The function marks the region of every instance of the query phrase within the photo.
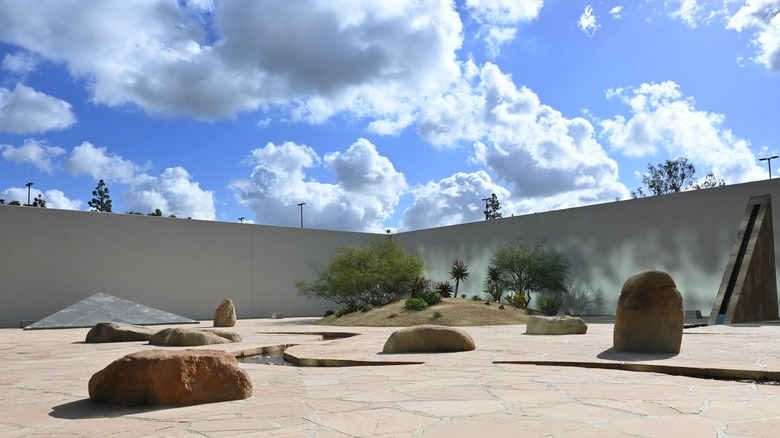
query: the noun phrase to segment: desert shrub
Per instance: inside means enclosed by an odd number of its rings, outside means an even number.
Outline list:
[[[506,302],[516,307],[522,308],[526,308],[527,304],[524,291],[521,291],[518,293],[507,294],[504,298]]]
[[[327,263],[320,265],[311,264],[317,275],[317,279],[310,283],[301,281],[296,285],[300,293],[307,296],[325,298],[343,306],[346,313],[377,307],[393,302],[410,291],[414,282],[422,276],[423,264],[420,253],[409,253],[395,240],[384,237],[367,241],[360,245],[343,246],[336,249]]]
[[[563,296],[562,303],[562,308],[567,314],[578,315],[603,315],[608,313],[604,295],[602,291],[589,284],[583,284],[576,282],[569,286],[568,292]]]
[[[420,294],[419,298],[423,299],[426,303],[430,306],[437,304],[441,301],[442,297],[439,292],[434,291],[430,290],[425,290]]]
[[[557,315],[560,309],[561,305],[561,301],[554,295],[549,294],[547,295],[543,295],[539,300],[539,310],[545,315],[552,316]]]
[[[398,316],[397,313],[393,313],[389,315],[388,318],[393,319],[391,318],[396,318]]]
[[[327,310],[324,315],[324,317],[327,317],[335,314],[336,313],[332,310]]]
[[[421,276],[416,278],[412,284],[410,291],[410,297],[415,298],[419,297],[422,292],[428,289],[431,289],[431,280]]]
[[[432,318],[437,318],[437,319],[442,317],[442,313],[439,311],[434,311],[432,315],[434,317]]]
[[[464,299],[466,298],[466,294],[461,294],[461,298]]]
[[[420,298],[410,298],[405,301],[404,307],[409,310],[421,311],[427,308],[429,306],[424,299]]]
[[[562,293],[566,292],[570,275],[570,266],[565,256],[557,251],[545,247],[545,242],[543,241],[532,244],[519,239],[514,239],[503,243],[493,251],[489,266],[495,267],[499,274],[498,284],[505,290],[512,291],[512,304],[527,308],[533,293]],[[518,302],[522,297],[524,304]]]
[[[503,294],[503,289],[501,285],[501,278],[500,271],[496,267],[491,265],[487,267],[486,271],[485,288],[483,291],[486,294],[491,297],[491,299],[497,302],[501,301]]]
[[[489,301],[485,301],[484,304],[487,305],[491,305],[491,302]]]
[[[504,308],[505,310],[505,306],[502,304],[500,304],[498,308],[503,310]]]
[[[447,281],[442,282],[437,282],[434,287],[441,297],[446,298],[453,296],[453,286]]]
[[[481,300],[479,296],[478,295],[474,295],[470,298],[474,301],[479,301]]]

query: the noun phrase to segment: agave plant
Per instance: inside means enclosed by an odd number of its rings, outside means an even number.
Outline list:
[[[450,271],[450,275],[452,279],[456,281],[454,297],[458,296],[459,285],[461,281],[465,281],[469,278],[468,266],[461,260],[456,259],[452,264]]]

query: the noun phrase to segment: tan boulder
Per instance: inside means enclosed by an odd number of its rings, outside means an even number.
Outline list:
[[[117,360],[92,376],[89,382],[89,395],[91,400],[96,402],[129,406],[148,405],[191,405],[249,398],[252,394],[252,383],[248,374],[240,368],[234,356],[226,352],[211,350],[181,350],[175,351],[154,349],[131,354]]]
[[[392,333],[384,345],[382,353],[426,353],[453,352],[474,350],[476,346],[471,336],[463,330],[455,328],[432,325],[422,325],[404,328]]]
[[[537,335],[556,335],[579,334],[586,334],[588,327],[581,318],[569,316],[531,316],[527,323],[526,330],[526,334]]]
[[[672,277],[667,273],[656,270],[645,270],[634,275],[625,282],[617,306],[613,337],[613,346],[616,350],[653,353],[679,353],[681,345],[684,322],[683,300]]]
[[[149,344],[161,346],[197,346],[241,342],[242,338],[237,333],[221,330],[198,330],[186,328],[168,328],[158,332],[149,340]]]
[[[148,341],[159,329],[145,326],[108,322],[101,322],[92,327],[85,337],[85,342],[90,343],[124,342],[141,341]]]
[[[215,312],[213,325],[216,327],[231,327],[235,326],[237,319],[235,308],[234,304],[231,299],[225,299],[218,307]]]

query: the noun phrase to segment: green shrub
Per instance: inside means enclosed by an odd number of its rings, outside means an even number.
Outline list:
[[[479,296],[477,295],[473,295],[471,299],[474,301],[479,301],[481,300]]]
[[[441,318],[442,316],[441,312],[439,311],[434,311],[432,316],[434,317],[432,318]]]
[[[434,291],[430,290],[424,290],[418,297],[422,299],[430,306],[437,304],[441,301],[442,297],[439,292]]]
[[[561,303],[559,299],[553,295],[543,295],[540,299],[539,309],[542,313],[546,315],[551,316],[557,315],[559,310],[561,306]]]
[[[466,298],[466,294],[464,293],[465,294],[461,294],[461,298],[464,299]]]
[[[510,304],[516,307],[522,308],[526,308],[527,302],[525,297],[525,293],[522,291],[518,293],[510,294],[505,295],[504,299]]]
[[[427,302],[421,298],[410,298],[405,301],[404,307],[409,310],[421,311],[427,308],[428,306]]]

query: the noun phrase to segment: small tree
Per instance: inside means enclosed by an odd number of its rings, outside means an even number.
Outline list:
[[[46,208],[46,201],[42,198],[42,194],[40,194],[35,198],[33,200],[31,206],[34,207]]]
[[[8,205],[13,206],[21,206],[21,205],[20,201],[16,200],[13,200],[9,202]]]
[[[339,247],[333,253],[327,263],[320,265],[311,265],[317,274],[317,279],[310,283],[300,281],[296,286],[303,295],[323,298],[344,305],[346,311],[365,310],[367,306],[382,305],[398,299],[409,291],[415,282],[423,273],[423,262],[420,253],[407,253],[403,247],[393,239],[383,238],[367,241],[360,245]]]
[[[456,281],[454,297],[458,297],[459,285],[462,280],[464,282],[469,278],[468,266],[463,261],[456,259],[452,264],[450,270],[450,278]]]
[[[112,212],[112,201],[110,198],[109,190],[105,183],[103,179],[101,179],[96,187],[92,192],[93,199],[87,204],[92,208],[92,211],[105,212]]]
[[[148,213],[147,216],[153,216],[162,217],[163,213],[162,212],[158,207],[154,212]]]
[[[484,212],[485,216],[485,220],[491,220],[501,218],[502,216],[500,203],[495,193],[493,193],[491,197],[486,199],[486,207]]]
[[[532,292],[542,292],[561,293],[565,292],[570,272],[570,266],[565,256],[559,252],[546,248],[544,241],[534,244],[530,244],[520,239],[516,239],[503,243],[493,251],[490,265],[495,267],[500,273],[500,283],[504,289],[512,291],[514,295],[514,301],[527,307],[532,297]]]
[[[725,185],[725,181],[717,177],[711,172],[706,175],[701,183],[695,183],[695,175],[696,171],[695,166],[684,157],[681,157],[674,160],[666,160],[663,164],[653,165],[648,162],[647,173],[643,174],[642,179],[644,187],[639,187],[636,191],[632,191],[631,195],[635,198],[651,195],[655,196],[680,192],[686,190],[716,187]],[[646,187],[649,193],[644,192]]]

